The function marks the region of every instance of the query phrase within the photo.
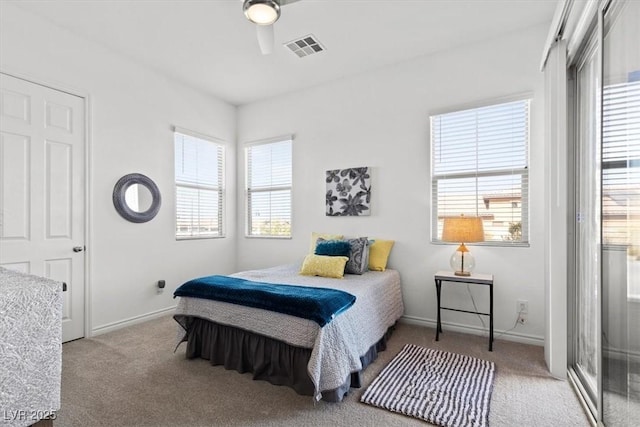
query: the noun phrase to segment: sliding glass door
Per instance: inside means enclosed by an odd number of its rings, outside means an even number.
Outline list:
[[[606,426],[632,426],[640,422],[640,195],[640,2],[636,1],[613,2],[604,15],[603,59],[602,120],[602,274],[603,287],[602,330],[602,419]]]
[[[574,369],[594,410],[598,392],[598,357],[599,341],[598,337],[600,292],[600,237],[601,221],[600,206],[601,201],[600,188],[600,144],[598,112],[599,96],[599,53],[597,37],[591,36],[576,67],[576,126],[577,151],[576,168],[576,255],[578,261],[576,265],[575,320]]]
[[[572,65],[575,97],[572,113],[574,123],[575,227],[574,257],[575,271],[570,311],[572,315],[572,337],[570,361],[570,375],[580,390],[596,421],[607,426],[636,426],[640,419],[640,47],[640,1],[614,1],[602,3],[590,34],[585,39],[581,52]]]

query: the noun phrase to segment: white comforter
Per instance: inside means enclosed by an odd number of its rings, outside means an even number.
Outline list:
[[[389,269],[384,272],[371,271],[361,275],[345,275],[343,279],[337,279],[303,276],[298,274],[300,264],[292,264],[261,270],[246,271],[232,275],[254,281],[341,289],[356,296],[355,304],[322,328],[313,321],[275,312],[216,301],[180,296],[175,314],[195,316],[219,323],[244,329],[280,340],[299,347],[312,348],[308,372],[315,386],[317,400],[321,398],[321,391],[334,389],[342,385],[349,374],[362,369],[360,358],[371,346],[382,338],[388,328],[402,316],[404,308],[402,298],[399,272]],[[177,342],[183,341],[186,334],[181,326]]]

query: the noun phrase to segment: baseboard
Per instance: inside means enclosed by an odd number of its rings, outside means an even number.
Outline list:
[[[160,317],[164,316],[174,311],[177,306],[172,306],[163,309],[96,327],[92,331],[92,336],[103,334]],[[527,344],[542,346],[544,345],[544,338],[537,336],[530,335],[511,332],[505,332],[494,328],[494,337],[500,335],[500,339]],[[443,327],[452,331],[457,332],[483,336],[487,336],[488,330],[478,327],[448,322],[442,322]],[[405,315],[399,320],[403,323],[412,324],[435,329],[436,325],[436,321],[434,320]]]
[[[609,347],[607,348],[603,348],[602,353],[603,351],[603,356],[609,358],[619,360],[628,360],[634,363],[640,363],[640,352],[631,350],[618,348],[614,347]]]
[[[170,307],[151,312],[141,315],[99,326],[93,329],[91,336],[99,335],[120,329],[129,326],[164,316],[174,311],[175,311],[176,306],[172,306]]]
[[[494,329],[494,339],[498,338],[514,342],[539,346],[544,346],[544,337],[518,333],[512,331],[506,332],[502,330]],[[488,336],[488,330],[480,327],[448,322],[442,322],[443,329],[451,330],[451,331],[483,336]],[[427,319],[405,315],[399,320],[404,323],[427,327],[435,329],[437,324],[436,320]]]

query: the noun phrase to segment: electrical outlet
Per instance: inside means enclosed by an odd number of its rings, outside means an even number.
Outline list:
[[[521,313],[528,314],[528,301],[524,300],[518,300],[517,303],[517,313]]]
[[[528,301],[524,300],[518,300],[517,303],[517,314],[518,318],[517,323],[522,324],[526,323],[528,312]]]
[[[527,315],[523,313],[519,313],[521,314],[518,314],[518,321],[517,319],[518,324],[522,324],[526,323],[527,317]]]

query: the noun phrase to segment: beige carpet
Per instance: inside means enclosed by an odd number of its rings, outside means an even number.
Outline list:
[[[173,346],[177,325],[169,316],[88,339],[63,344],[62,406],[54,427],[133,426],[223,426],[231,425],[360,426],[384,425],[389,426],[430,425],[422,421],[369,406],[359,402],[360,395],[385,365],[408,343],[464,354],[496,362],[496,374],[490,409],[490,426],[589,426],[588,421],[568,382],[551,378],[545,367],[542,348],[499,340],[494,343],[494,352],[488,352],[486,338],[446,332],[439,342],[434,342],[434,330],[410,325],[400,324],[391,338],[388,347],[365,372],[365,387],[352,390],[343,402],[335,404],[321,402],[314,405],[310,397],[298,395],[290,388],[274,386],[264,381],[253,381],[250,374],[242,374],[209,365],[208,361],[184,359],[184,344],[173,354]]]

